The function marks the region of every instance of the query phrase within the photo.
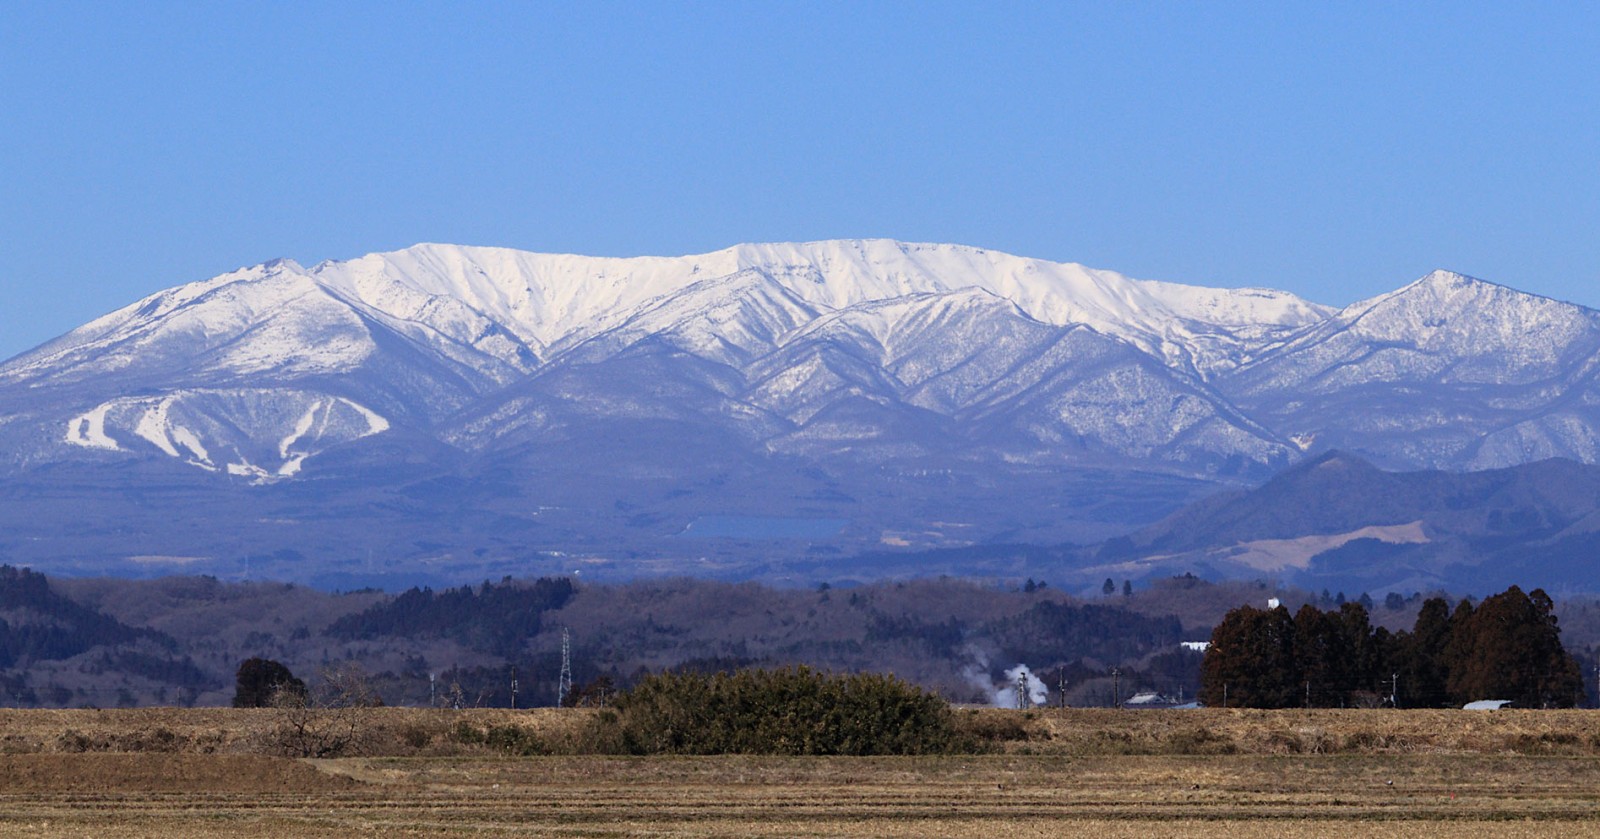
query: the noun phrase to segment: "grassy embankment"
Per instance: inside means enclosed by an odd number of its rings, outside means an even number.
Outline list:
[[[1129,711],[1102,709],[1043,709],[1025,712],[987,709],[955,709],[957,729],[970,737],[980,753],[1074,757],[1128,755],[1181,755],[1456,754],[1600,757],[1600,714],[1589,710],[1471,712],[1455,710],[1247,710]],[[119,752],[292,756],[295,743],[284,738],[288,712],[273,709],[149,708],[89,710],[0,710],[0,754]],[[580,709],[468,709],[374,708],[355,710],[358,736],[347,756],[436,757],[591,753],[586,731],[595,711]]]

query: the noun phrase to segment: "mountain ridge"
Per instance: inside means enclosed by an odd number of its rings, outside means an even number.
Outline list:
[[[431,488],[486,480],[510,494],[490,536],[476,537],[423,503],[395,552],[460,554],[667,557],[738,550],[673,539],[700,516],[787,517],[847,522],[823,544],[758,544],[751,553],[972,544],[1013,538],[1083,542],[1149,524],[1207,491],[1249,485],[1334,448],[1388,469],[1485,469],[1552,457],[1600,461],[1600,312],[1440,270],[1396,290],[1337,309],[1272,290],[1190,287],[975,248],[876,239],[741,245],[687,257],[591,257],[433,244],[310,266],[280,259],[154,293],[0,365],[0,490],[47,480],[49,463],[86,471],[161,458],[193,471],[182,490],[202,500],[231,482],[358,487],[456,508]],[[219,556],[223,539],[195,549],[177,540],[153,554]],[[360,549],[341,536],[330,543],[337,554]],[[450,539],[424,536],[430,520]]]

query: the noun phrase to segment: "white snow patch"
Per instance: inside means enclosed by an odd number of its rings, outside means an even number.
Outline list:
[[[177,396],[168,396],[148,404],[141,412],[134,430],[136,435],[154,445],[170,457],[185,459],[188,463],[210,471],[217,470],[198,434],[184,426],[176,425],[172,422],[170,413]],[[191,455],[186,459],[180,447]]]
[[[197,434],[184,426],[169,426],[170,436],[176,443],[189,451],[194,457],[190,462],[203,467],[212,468],[210,456]]]
[[[271,473],[251,463],[247,459],[241,458],[241,462],[235,463],[228,463],[226,467],[228,474],[243,477],[249,477],[264,480],[271,477]]]
[[[153,403],[142,412],[134,430],[137,435],[155,445],[168,455],[175,458],[181,456],[168,435],[168,414],[172,401],[171,396]]]
[[[65,438],[67,443],[83,447],[116,451],[122,450],[119,444],[105,433],[105,425],[107,414],[113,407],[113,403],[107,403],[69,421]]]
[[[338,400],[361,413],[368,423],[368,429],[366,433],[358,436],[364,437],[386,432],[391,426],[387,419],[368,408],[343,397]]]
[[[325,407],[325,403],[318,401],[312,404],[298,421],[292,433],[279,442],[279,453],[281,458],[289,459],[291,447],[308,433],[316,422],[317,412]]]
[[[295,476],[302,471],[305,461],[327,447],[386,432],[392,424],[379,413],[346,398],[305,392],[277,391],[183,390],[160,396],[124,397],[110,401],[68,421],[63,440],[70,445],[115,451],[124,450],[107,430],[133,434],[168,456],[208,471],[221,471],[262,482]],[[240,452],[277,437],[276,456],[259,465],[241,455],[224,465],[210,451],[218,446]],[[258,400],[272,400],[295,413],[278,414],[253,407]],[[180,424],[175,420],[174,410],[198,423]],[[291,428],[287,417],[296,417]]]

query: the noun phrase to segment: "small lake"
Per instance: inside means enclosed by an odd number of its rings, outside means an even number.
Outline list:
[[[849,522],[845,519],[730,516],[703,516],[693,520],[678,536],[692,538],[728,538],[752,540],[820,540],[834,538]]]

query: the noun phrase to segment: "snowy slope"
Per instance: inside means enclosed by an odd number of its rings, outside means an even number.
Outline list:
[[[195,377],[338,373],[360,364],[373,348],[358,317],[291,261],[277,261],[161,292],[110,314],[0,366],[0,384],[26,382],[53,387],[111,373],[136,379],[169,380],[175,377]]]
[[[1600,456],[1600,393],[1594,379],[1600,367],[1600,312],[1440,270],[1398,290],[1350,306],[1217,380],[1220,389],[1251,415],[1316,449],[1347,448],[1397,467],[1491,468],[1559,456],[1594,463]]]
[[[979,288],[1010,300],[1031,317],[1057,326],[1081,322],[1179,363],[1208,370],[1238,363],[1230,355],[1246,342],[1323,319],[1331,310],[1283,292],[1254,289],[1224,290],[1128,279],[1119,274],[956,245],[910,244],[886,240],[843,240],[793,244],[742,245],[703,255],[621,259],[525,253],[506,249],[432,245],[318,265],[312,272],[323,282],[379,311],[418,311],[426,300],[457,301],[506,327],[525,341],[543,347],[568,347],[619,325],[643,307],[670,297],[697,283],[750,270],[766,275],[806,305],[822,312],[912,294]],[[434,323],[451,315],[440,311]]]
[[[68,420],[64,441],[77,447],[114,452],[158,452],[206,471],[258,479],[288,478],[298,474],[306,459],[330,447],[388,431],[388,421],[367,408],[348,399],[286,389],[270,390],[180,390],[153,397],[118,397]]]
[[[979,394],[1026,389],[1000,382],[1040,350],[1015,337],[1026,333],[1047,344],[1084,325],[1125,352],[1157,359],[1141,367],[1204,391],[1200,378],[1238,366],[1261,340],[1324,318],[1327,310],[1277,291],[1207,289],[1129,279],[1114,273],[965,247],[868,240],[738,246],[694,257],[615,259],[526,253],[504,249],[429,245],[306,268],[284,259],[164,291],[106,316],[0,367],[0,389],[21,388],[27,409],[58,428],[26,445],[29,459],[50,458],[38,440],[52,439],[80,449],[125,453],[151,449],[203,469],[218,465],[200,452],[150,430],[171,407],[196,405],[194,394],[250,390],[255,410],[299,420],[311,404],[360,406],[388,427],[397,422],[470,449],[506,435],[483,418],[508,418],[538,393],[584,416],[680,416],[704,409],[714,424],[734,428],[760,450],[868,451],[850,441],[894,439],[881,452],[923,452],[964,446],[957,416],[974,408]],[[228,420],[230,409],[212,408],[212,425],[255,429],[212,442],[242,452],[251,433],[280,439],[286,429]],[[710,402],[672,403],[685,392],[659,385],[672,380],[691,390],[717,394]],[[1151,447],[1126,441],[1101,454],[1143,456]],[[300,462],[280,457],[268,476],[297,475]],[[1140,405],[1147,404],[1148,382],[1123,389]],[[1115,387],[1096,396],[1097,405],[1119,402]],[[1265,463],[1258,440],[1245,457]],[[1112,416],[1140,409],[1114,405]],[[675,364],[662,352],[694,360]]]
[[[758,331],[794,326],[819,314],[908,295],[979,289],[1010,301],[1031,318],[1054,325],[1085,324],[1181,365],[1231,369],[1236,348],[1325,317],[1328,310],[1278,291],[1211,289],[1135,280],[1110,272],[950,245],[917,245],[872,239],[779,245],[743,245],[700,256],[622,259],[536,254],[503,249],[429,245],[306,268],[284,259],[161,292],[73,331],[0,367],[0,384],[49,378],[54,383],[106,372],[150,368],[158,377],[189,369],[200,373],[287,376],[349,372],[373,354],[373,322],[501,382],[530,371],[554,354],[654,312],[652,319],[635,323],[634,330],[666,327],[672,318],[691,319],[742,291],[708,291],[738,275],[761,276],[788,323],[750,326]],[[706,339],[737,341],[740,318],[728,312],[703,332]]]
[[[1444,272],[1338,311],[1274,290],[1188,287],[958,245],[845,240],[744,246],[682,257],[600,258],[433,244],[310,267],[283,259],[160,292],[0,365],[0,438],[13,465],[67,458],[168,458],[204,471],[238,467],[266,480],[303,477],[318,455],[399,430],[473,457],[583,443],[599,456],[617,434],[693,436],[750,453],[874,464],[910,459],[1050,467],[1159,468],[1202,477],[1258,474],[1307,453],[1339,445],[1391,465],[1464,467],[1509,464],[1547,455],[1600,460],[1600,318],[1590,310]]]
[[[64,390],[81,383],[91,389],[214,385],[222,382],[255,383],[352,374],[374,363],[383,343],[401,342],[428,356],[426,362],[414,364],[405,377],[438,379],[430,389],[493,386],[526,372],[537,360],[493,322],[459,309],[438,324],[450,329],[437,329],[417,312],[375,310],[348,300],[291,261],[282,260],[158,293],[97,320],[0,366],[0,387],[15,383],[48,390]]]

